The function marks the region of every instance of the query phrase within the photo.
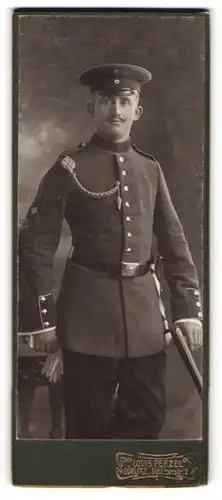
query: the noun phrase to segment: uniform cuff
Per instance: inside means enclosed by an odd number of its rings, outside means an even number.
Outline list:
[[[39,313],[42,329],[44,330],[50,327],[54,326],[55,322],[54,303],[51,292],[48,294],[43,294],[38,296],[38,303]]]
[[[20,330],[24,332],[39,332],[47,330],[50,328],[55,328],[56,324],[56,314],[54,300],[52,293],[47,293],[37,296],[33,296],[32,294],[20,298],[20,309],[19,313],[20,317]]]
[[[187,322],[188,323],[194,323],[200,326],[201,326],[202,323],[200,319],[196,318],[184,318],[177,320],[174,322],[175,324]]]
[[[171,298],[173,322],[175,322],[179,320],[183,320],[185,318],[195,318],[200,321],[203,319],[202,309],[201,304],[200,298],[200,294],[199,290],[195,288],[188,287],[183,289],[181,294],[177,296]]]
[[[27,336],[35,335],[40,334],[54,330],[56,328],[56,324],[55,326],[53,326],[49,328],[42,329],[36,330],[27,331],[23,332],[18,332],[18,336],[23,338]]]

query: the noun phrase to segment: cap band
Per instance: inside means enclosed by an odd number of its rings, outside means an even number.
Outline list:
[[[125,64],[107,64],[109,65],[98,66],[84,72],[80,77],[80,81],[83,85],[87,85],[94,91],[100,91],[102,90],[111,91],[115,93],[122,89],[129,89],[132,91],[137,90],[135,91],[140,92],[141,86],[145,83],[151,80],[152,76],[150,72],[143,68],[137,66]]]
[[[134,81],[126,78],[122,78],[118,77],[120,78],[109,78],[105,80],[101,79],[97,81],[91,83],[91,86],[93,90],[111,90],[115,92],[117,92],[122,89],[135,90],[140,91],[140,85],[138,81]]]

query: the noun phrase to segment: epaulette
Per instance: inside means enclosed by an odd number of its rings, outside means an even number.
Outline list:
[[[69,150],[64,151],[61,155],[60,154],[59,160],[63,168],[64,168],[70,172],[73,177],[74,173],[74,172],[76,164],[73,158],[73,156],[77,153],[82,152],[86,147],[86,143],[84,143],[82,142],[74,148]]]
[[[155,162],[156,163],[158,163],[157,159],[152,155],[148,153],[141,150],[134,145],[136,144],[132,144],[133,149],[135,150],[144,156],[145,156],[149,158]]]
[[[81,142],[73,148],[72,149],[68,149],[64,151],[61,153],[59,158],[62,158],[66,156],[71,156],[76,153],[83,151],[87,147],[87,143]]]
[[[75,164],[74,160],[72,160],[72,155],[78,152],[85,151],[83,150],[87,147],[87,143],[81,142],[81,143],[74,147],[75,148],[65,150],[60,154],[55,163],[43,176],[39,184],[39,193],[43,184],[50,176],[54,171],[55,166],[59,164],[68,157],[69,157],[70,161],[74,163]],[[67,168],[67,162],[65,168],[70,171],[70,168]]]

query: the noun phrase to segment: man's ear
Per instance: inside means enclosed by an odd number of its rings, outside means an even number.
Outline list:
[[[143,112],[143,107],[142,105],[138,105],[135,111],[135,114],[134,121],[138,121]]]
[[[90,115],[93,116],[94,107],[94,103],[91,101],[90,100],[87,104],[87,109]]]

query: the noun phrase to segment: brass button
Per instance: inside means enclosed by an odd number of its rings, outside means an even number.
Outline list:
[[[130,221],[131,219],[130,215],[129,217],[128,215],[126,218],[127,221]]]
[[[119,159],[119,160],[122,164],[124,161],[124,157],[120,156]]]
[[[129,190],[128,186],[124,186],[124,191],[128,191]]]
[[[129,231],[127,234],[128,237],[132,237],[132,235]]]
[[[43,316],[44,315],[47,313],[47,309],[43,309],[42,312]]]
[[[115,84],[119,84],[120,82],[120,80],[119,79],[115,79],[114,82]]]
[[[125,202],[125,206],[127,207],[131,207],[130,206],[129,202]]]
[[[128,247],[127,250],[127,252],[131,252],[131,248]]]
[[[202,318],[202,313],[200,312],[198,312],[198,317],[201,318]]]
[[[44,322],[44,327],[49,327],[49,322]]]
[[[122,173],[123,176],[126,176],[126,170],[123,170]]]
[[[194,294],[195,296],[199,296],[199,292],[196,290],[195,289]]]
[[[198,300],[196,303],[197,307],[201,307],[201,304]]]

